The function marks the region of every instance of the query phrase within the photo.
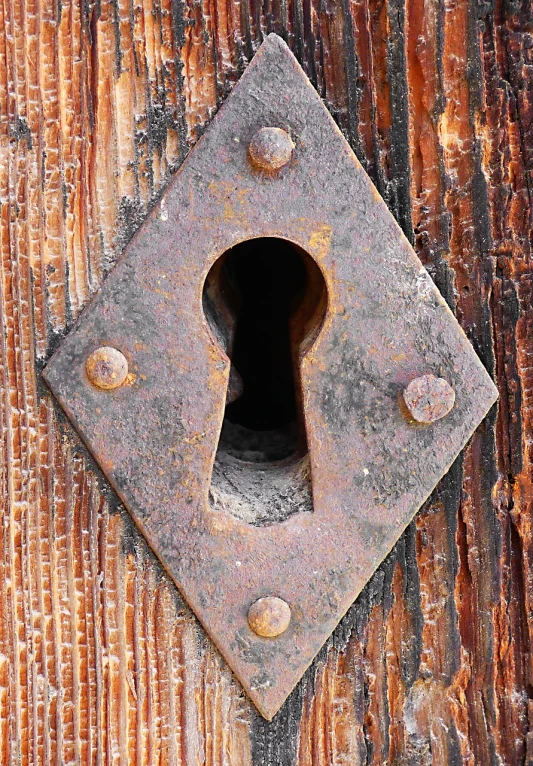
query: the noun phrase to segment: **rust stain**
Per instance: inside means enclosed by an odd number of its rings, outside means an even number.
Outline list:
[[[326,256],[330,248],[333,231],[332,227],[326,225],[316,230],[311,235],[309,241],[309,250],[315,254],[317,258],[322,258]]]

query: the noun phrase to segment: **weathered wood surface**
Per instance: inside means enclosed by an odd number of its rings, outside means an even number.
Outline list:
[[[4,764],[169,764],[246,766],[396,764],[533,764],[532,588],[533,276],[531,251],[533,139],[533,9],[528,0],[306,0],[259,2],[208,0],[118,0],[45,2],[5,0],[0,5],[1,400],[2,523],[0,529],[0,763]],[[39,370],[102,280],[145,212],[240,75],[267,30],[284,35],[426,264],[500,388],[501,402],[365,590],[277,718],[270,724],[258,717],[108,488],[97,468],[40,381]]]

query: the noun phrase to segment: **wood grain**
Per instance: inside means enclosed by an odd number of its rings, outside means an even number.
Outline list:
[[[56,2],[1,0],[0,9],[1,462],[2,520],[0,531],[0,763],[4,764],[160,764],[226,766],[490,765],[533,764],[533,534],[532,530],[533,336],[532,199],[533,177],[533,8],[527,0],[237,0],[63,0]],[[258,717],[154,558],[40,380],[42,366],[99,285],[150,206],[243,71],[266,32],[279,32],[289,43],[457,316],[500,389],[500,402],[348,614],[276,719],[270,724]]]

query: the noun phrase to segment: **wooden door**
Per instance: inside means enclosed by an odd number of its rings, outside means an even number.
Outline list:
[[[6,0],[0,6],[1,399],[0,654],[0,763],[211,766],[506,765],[533,764],[533,681],[531,655],[533,562],[532,509],[533,329],[531,231],[533,171],[533,6],[526,0],[277,0],[261,2],[209,0]],[[44,364],[101,283],[147,211],[244,70],[265,34],[275,30],[288,42],[464,328],[473,345],[499,386],[501,400],[370,582],[273,722],[265,722],[255,711],[145,543],[39,377]]]

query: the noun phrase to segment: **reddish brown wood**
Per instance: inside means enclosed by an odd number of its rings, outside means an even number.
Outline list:
[[[1,434],[2,524],[0,528],[0,763],[319,765],[331,764],[533,764],[532,591],[532,434],[533,430],[531,206],[533,147],[532,64],[532,5],[526,0],[388,0],[274,1],[270,3],[158,0],[43,3],[5,0],[0,6]],[[38,377],[43,364],[103,278],[150,205],[241,73],[267,30],[285,36],[465,328],[500,389],[500,403],[356,603],[278,717],[270,725],[258,718],[135,530]]]

